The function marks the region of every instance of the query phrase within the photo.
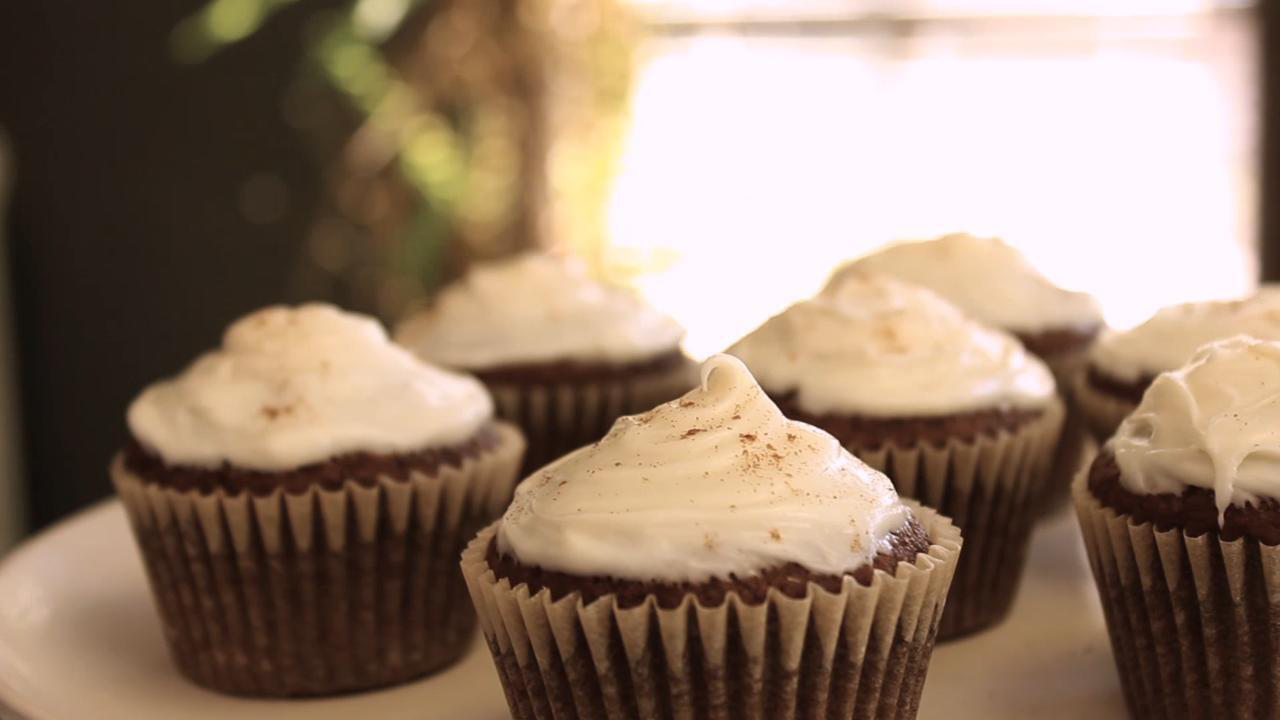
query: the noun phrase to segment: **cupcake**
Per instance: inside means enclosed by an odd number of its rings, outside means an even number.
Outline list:
[[[893,245],[842,267],[833,275],[828,287],[839,285],[843,278],[855,273],[883,273],[931,289],[977,320],[1015,335],[1027,349],[1044,361],[1053,373],[1060,393],[1069,412],[1055,460],[1053,481],[1046,488],[1045,506],[1051,508],[1065,504],[1072,476],[1085,458],[1088,434],[1083,419],[1071,409],[1070,395],[1073,381],[1104,324],[1099,306],[1091,296],[1058,288],[1033,267],[1019,251],[996,238],[980,238],[965,234],[952,234],[930,241]]]
[[[944,640],[987,627],[1006,615],[1015,595],[1040,494],[1048,476],[1064,413],[1049,370],[1009,335],[978,323],[930,291],[883,276],[848,274],[838,289],[791,306],[728,349],[744,361],[786,416],[815,425],[832,434],[855,455],[888,475],[901,495],[914,498],[951,518],[964,532],[966,545],[939,633]]]
[[[415,678],[454,661],[465,650],[476,622],[455,560],[471,536],[498,516],[510,501],[524,444],[516,429],[493,420],[491,399],[478,381],[425,365],[390,341],[377,321],[324,305],[265,308],[230,325],[220,348],[202,356],[179,375],[150,386],[128,407],[129,442],[109,471],[137,539],[173,661],[182,673],[201,686],[229,693],[260,696],[322,695],[382,686]]]
[[[427,361],[474,374],[490,388],[499,416],[521,427],[529,444],[525,465],[530,470],[603,436],[618,416],[640,412],[678,396],[693,384],[693,366],[680,349],[683,331],[678,324],[626,291],[591,280],[579,264],[545,254],[530,253],[476,267],[459,282],[445,289],[429,308],[406,319],[397,330],[396,340]]]
[[[1133,717],[1156,720],[1191,718],[1280,718],[1280,540],[1280,343],[1241,336],[1205,346],[1185,367],[1159,375],[1089,469],[1073,486],[1074,500],[1104,612],[1126,700]]]
[[[1146,390],[1160,373],[1181,368],[1203,345],[1240,334],[1248,334],[1259,338],[1280,340],[1280,290],[1264,289],[1243,300],[1199,302],[1166,307],[1142,324],[1127,331],[1106,334],[1091,351],[1086,368],[1075,377],[1075,400],[1094,434],[1102,441],[1111,436],[1124,418],[1136,408]]]
[[[462,566],[514,718],[828,718],[914,718],[948,587],[960,548],[959,532],[945,517],[899,499],[886,478],[848,453],[827,433],[782,416],[738,360],[721,354],[704,364],[701,387],[646,414],[620,418],[604,438],[542,469],[522,483],[503,519],[481,532],[463,554]]]

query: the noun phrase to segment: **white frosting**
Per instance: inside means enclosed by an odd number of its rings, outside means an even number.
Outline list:
[[[863,567],[881,550],[888,534],[900,529],[911,515],[885,476],[851,455],[830,435],[811,426],[786,419],[762,391],[740,360],[717,354],[703,364],[701,387],[645,414],[620,418],[605,438],[540,470],[522,483],[498,530],[498,548],[526,564],[579,575],[676,582],[749,574],[793,561],[815,572],[837,574]]]
[[[1164,308],[1142,324],[1127,331],[1105,334],[1091,350],[1090,364],[1119,381],[1134,382],[1184,365],[1200,347],[1217,340],[1245,334],[1264,339],[1280,340],[1280,289],[1266,288],[1243,300],[1202,302],[1177,305]]]
[[[884,276],[847,273],[841,283],[815,298],[793,305],[732,346],[728,352],[742,359],[771,394],[797,393],[797,402],[806,412],[900,417],[932,416],[1010,406],[1042,408],[1054,395],[1055,385],[1050,371],[1012,336],[972,320],[931,291]]]
[[[257,311],[235,322],[226,330],[221,348],[201,356],[179,376],[149,386],[129,407],[127,420],[134,437],[170,464],[210,467],[226,463],[249,469],[278,472],[352,452],[400,453],[467,441],[492,415],[491,399],[477,380],[426,365],[392,342],[375,319],[343,312],[329,305],[312,304],[293,308],[278,306]]]
[[[1201,349],[1186,367],[1159,375],[1145,394],[1140,406],[1125,420],[1109,444],[1121,471],[1121,483],[1130,491],[1141,494],[1180,493],[1190,486],[1213,490],[1220,514],[1230,505],[1244,505],[1263,497],[1280,501],[1280,343],[1242,336],[1211,344]]]
[[[1063,290],[1046,279],[1018,250],[996,238],[980,238],[965,234],[950,234],[934,240],[893,245],[844,266],[834,273],[827,286],[837,285],[849,274],[872,272],[889,274],[904,280],[930,288],[981,322],[1017,333],[1034,333],[1057,329],[1091,330],[1101,325],[1102,317],[1098,303],[1088,294]]]
[[[646,360],[678,348],[684,334],[680,326],[627,291],[591,280],[578,263],[544,254],[530,253],[480,266],[440,294],[433,306],[403,322],[395,338],[423,358],[451,367],[480,370],[514,364],[551,362],[562,360],[621,363]]]

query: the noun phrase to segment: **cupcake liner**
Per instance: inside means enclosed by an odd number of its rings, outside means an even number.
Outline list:
[[[1015,431],[981,436],[968,440],[954,439],[941,447],[925,443],[903,448],[890,442],[874,449],[848,448],[858,457],[890,477],[900,495],[911,497],[951,518],[964,534],[966,551],[960,557],[949,601],[939,628],[939,640],[950,639],[988,627],[1002,619],[1012,605],[1023,572],[1030,531],[1037,518],[1042,489],[1048,480],[1065,410],[1056,398],[1042,415]]]
[[[1104,442],[1114,434],[1123,420],[1137,408],[1136,404],[1109,394],[1094,387],[1088,380],[1087,367],[1083,367],[1075,374],[1073,390],[1073,400],[1078,411],[1082,415],[1089,430],[1100,444]]]
[[[523,471],[527,474],[568,453],[602,438],[619,416],[643,412],[680,396],[695,385],[697,366],[690,360],[672,368],[639,372],[631,376],[604,381],[577,382],[571,379],[556,383],[487,382],[498,416],[519,426],[525,435],[528,444]]]
[[[128,471],[117,456],[110,473],[138,542],[171,655],[180,671],[199,685],[229,693],[260,696],[321,695],[387,685],[414,678],[452,662],[464,652],[476,623],[455,558],[475,532],[503,512],[511,497],[524,443],[516,429],[500,422],[498,445],[456,466],[442,466],[434,476],[414,472],[408,480],[384,477],[370,487],[351,479],[335,490],[316,488],[295,495],[278,490],[261,497],[243,493],[180,491],[146,482]]]
[[[1081,473],[1073,487],[1073,498],[1104,613],[1125,698],[1133,717],[1148,720],[1202,718],[1263,720],[1280,716],[1280,548],[1244,538],[1226,542],[1212,533],[1192,537],[1176,527],[1164,531],[1103,506],[1087,488],[1087,473]]]
[[[1088,347],[1043,357],[1054,377],[1059,396],[1063,401],[1066,413],[1061,434],[1052,464],[1049,478],[1042,493],[1040,509],[1042,516],[1053,513],[1069,504],[1072,482],[1079,469],[1089,462],[1096,450],[1086,419],[1074,401],[1075,380],[1087,363]]]
[[[652,596],[638,608],[620,609],[611,595],[584,605],[577,592],[553,602],[547,589],[531,595],[527,585],[497,579],[484,557],[498,525],[484,529],[462,555],[462,568],[515,720],[634,718],[728,719],[853,718],[876,720],[914,718],[939,622],[960,548],[960,534],[950,521],[930,510],[913,506],[934,544],[912,564],[900,563],[893,576],[878,570],[868,587],[847,577],[840,592],[832,594],[814,583],[800,600],[771,589],[764,602],[752,606],[733,594],[718,606],[705,607],[691,594],[672,610],[659,607]]]

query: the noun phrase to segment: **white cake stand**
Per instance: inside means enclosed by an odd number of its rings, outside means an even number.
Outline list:
[[[112,500],[80,513],[34,538],[0,562],[0,717],[36,720],[220,720],[233,717],[260,720],[500,720],[510,717],[487,651],[479,641],[461,663],[428,679],[389,690],[322,700],[260,701],[233,698],[206,691],[187,682],[171,667],[121,505]],[[922,720],[1076,720],[1123,720],[1126,716],[1102,620],[1073,516],[1065,511],[1040,528],[1034,541],[1027,578],[1011,617],[993,630],[937,647],[919,716]]]

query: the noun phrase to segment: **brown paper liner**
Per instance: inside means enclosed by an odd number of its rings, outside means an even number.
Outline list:
[[[1136,405],[1126,400],[1111,395],[1094,387],[1088,380],[1087,367],[1080,367],[1073,380],[1073,400],[1078,411],[1083,417],[1090,432],[1099,443],[1103,443],[1114,434],[1123,420],[1136,409]]]
[[[349,481],[335,491],[316,488],[294,495],[278,490],[269,495],[184,492],[147,483],[127,470],[118,456],[110,472],[137,539],[173,661],[182,673],[199,685],[228,693],[261,696],[321,695],[383,686],[415,678],[456,660],[466,648],[476,623],[456,559],[475,532],[501,514],[512,494],[523,448],[520,432],[500,422],[498,445],[456,466],[443,465],[433,477],[416,472],[408,480],[383,477],[374,487]]]
[[[1193,537],[1176,528],[1162,531],[1102,505],[1087,488],[1087,473],[1081,473],[1073,487],[1073,498],[1102,605],[1125,698],[1132,716],[1144,720],[1198,718],[1271,720],[1280,716],[1280,548],[1244,538],[1226,542],[1212,533]]]
[[[520,427],[526,438],[528,445],[523,468],[527,474],[572,451],[596,441],[605,435],[618,417],[647,411],[660,404],[679,397],[695,385],[697,365],[690,360],[673,367],[639,372],[625,378],[606,381],[543,383],[487,382],[498,416]]]
[[[1073,350],[1042,357],[1054,376],[1059,396],[1063,401],[1066,413],[1062,431],[1051,467],[1049,478],[1042,493],[1040,511],[1043,517],[1066,507],[1069,503],[1071,485],[1078,471],[1090,461],[1096,450],[1086,419],[1074,401],[1075,380],[1087,363],[1089,346]]]
[[[1064,408],[1056,398],[1041,416],[1013,432],[979,436],[970,440],[955,439],[942,446],[923,444],[905,448],[889,443],[876,449],[848,448],[859,458],[888,475],[901,495],[915,499],[951,518],[964,534],[966,551],[960,557],[949,601],[939,629],[938,640],[947,640],[985,628],[1004,618],[1012,604],[1023,572],[1030,531],[1035,521],[1063,420]]]
[[[661,609],[652,597],[636,608],[620,609],[611,595],[584,606],[577,592],[553,603],[547,589],[531,596],[527,585],[496,579],[484,556],[498,525],[487,527],[465,550],[461,565],[515,720],[645,718],[786,720],[792,718],[908,719],[914,717],[960,546],[960,533],[944,516],[912,505],[934,544],[912,564],[901,563],[893,576],[877,570],[869,587],[847,578],[839,594],[811,584],[807,596],[798,600],[771,589],[763,604],[749,605],[733,593],[719,606],[704,607],[691,594],[675,609]]]

